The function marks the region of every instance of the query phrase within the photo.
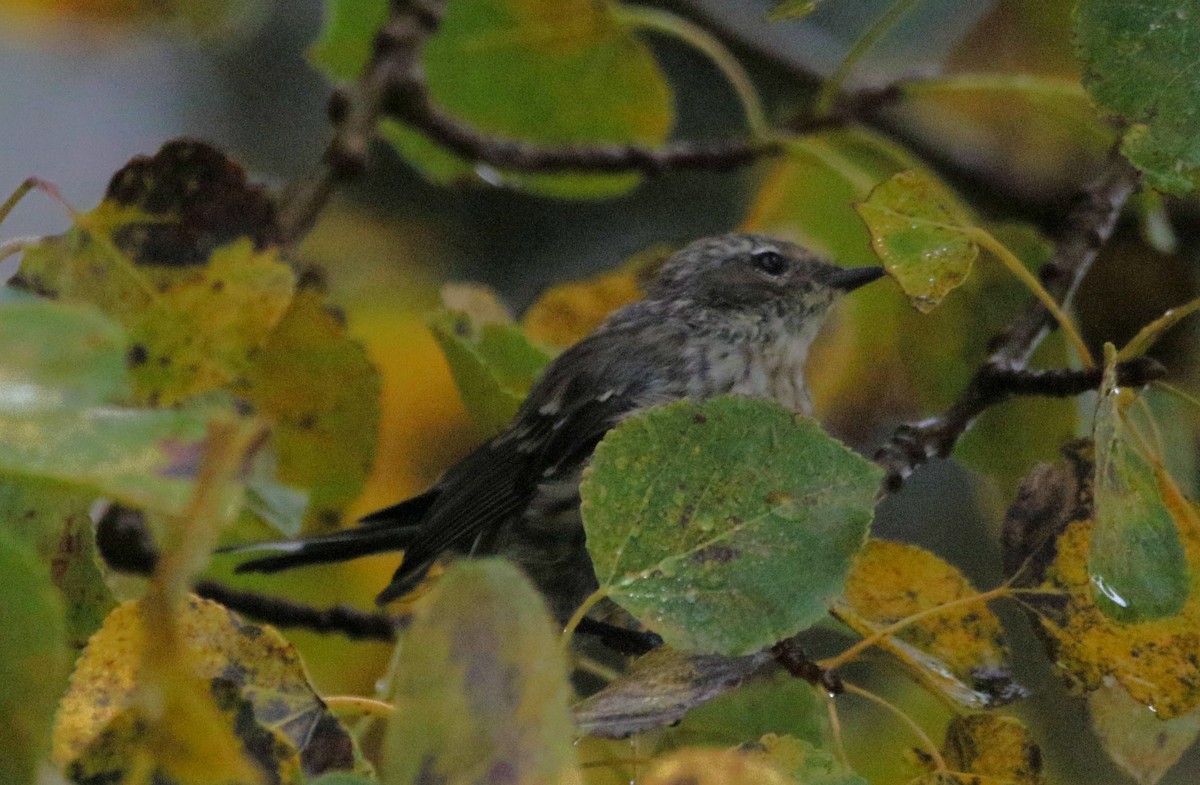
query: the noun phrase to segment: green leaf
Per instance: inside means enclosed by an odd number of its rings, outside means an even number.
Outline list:
[[[476,324],[463,312],[441,309],[429,318],[429,326],[445,355],[465,405],[482,434],[491,437],[509,423],[537,377],[550,360],[550,355],[532,344],[517,325],[493,323]]]
[[[40,563],[30,547],[4,528],[0,528],[0,572],[4,577],[4,590],[0,595],[0,716],[5,717],[5,732],[0,735],[0,781],[8,783],[26,783],[35,781],[35,774],[50,750],[51,732],[57,703],[65,687],[70,665],[62,603],[50,581],[48,570]]]
[[[358,77],[370,58],[375,35],[383,26],[387,18],[388,4],[385,0],[324,0],[325,21],[320,37],[309,53],[310,60],[333,80],[348,81]]]
[[[257,509],[277,527],[293,528],[301,501],[293,489],[303,489],[308,493],[305,523],[308,530],[332,528],[339,521],[343,508],[358,496],[373,465],[380,421],[380,376],[362,344],[348,336],[344,317],[339,310],[326,304],[322,293],[306,286],[297,291],[281,320],[254,358],[252,367],[234,391],[250,402],[271,425],[278,483],[252,483],[252,503],[271,501],[273,506]]]
[[[0,526],[19,535],[31,543],[65,602],[67,639],[73,648],[81,649],[116,604],[113,594],[107,585],[100,565],[93,526],[89,513],[95,494],[75,490],[61,483],[25,480],[18,482],[0,482]]]
[[[127,340],[124,332],[118,324],[95,309],[61,304],[31,298],[0,304],[0,409],[9,412],[71,406],[85,406],[114,401],[128,392],[126,365]]]
[[[897,174],[875,187],[865,202],[855,207],[872,234],[872,245],[890,275],[895,278],[918,310],[928,312],[937,306],[948,292],[961,285],[966,278],[978,253],[978,247],[965,231],[967,219],[951,193],[938,182],[915,171],[908,170]]]
[[[147,410],[110,407],[94,407],[78,410],[63,409],[23,414],[0,413],[0,476],[54,480],[126,503],[170,514],[180,514],[191,495],[211,412],[203,409]]]
[[[327,774],[309,782],[309,785],[376,785],[375,781],[362,776],[338,772],[340,773]]]
[[[871,518],[882,471],[824,433],[817,424],[766,400],[728,396],[701,402],[683,401],[660,407],[623,421],[601,441],[581,485],[582,511],[588,547],[600,585],[615,600],[676,648],[733,655],[753,652],[789,636],[824,617],[831,599],[841,593],[851,556],[862,546]]]
[[[543,599],[514,566],[500,559],[459,561],[441,577],[405,635],[396,662],[393,701],[400,708],[389,721],[380,780],[386,785],[408,785],[415,782],[518,782],[533,785],[555,785],[574,767],[573,730],[567,704],[571,693],[558,638]],[[504,772],[489,778],[487,772]]]
[[[755,744],[746,746],[752,750],[761,750],[763,755],[781,770],[791,775],[797,783],[805,785],[868,785],[864,778],[828,751],[815,746],[809,741],[784,735],[772,734],[765,735]]]
[[[1077,53],[1084,65],[1083,83],[1095,102],[1104,110],[1122,118],[1128,125],[1121,148],[1126,157],[1145,174],[1148,184],[1159,190],[1177,194],[1190,193],[1200,181],[1200,128],[1195,119],[1200,100],[1200,75],[1195,68],[1194,53],[1200,42],[1200,13],[1191,0],[1082,0],[1077,4],[1074,30]]]
[[[1115,620],[1126,623],[1173,616],[1183,608],[1191,588],[1187,563],[1173,511],[1166,503],[1161,486],[1166,472],[1144,454],[1125,412],[1132,403],[1132,393],[1116,387],[1116,351],[1109,343],[1105,348],[1105,371],[1095,418],[1094,439],[1096,447],[1095,502],[1095,526],[1088,555],[1088,571],[1095,589],[1097,606]]]
[[[1093,728],[1110,758],[1141,785],[1155,785],[1200,735],[1200,708],[1171,719],[1162,719],[1153,710],[1133,699],[1119,683],[1109,678],[1096,690],[1088,693],[1088,706]]]
[[[603,0],[457,0],[449,5],[437,31],[425,47],[423,63],[433,102],[457,119],[488,134],[545,145],[596,144],[628,144],[659,145],[666,139],[673,120],[672,93],[649,48],[619,19],[616,4]],[[595,198],[628,192],[640,179],[638,175],[518,175],[463,161],[412,129],[392,121],[382,122],[380,134],[435,182],[449,183],[469,181],[515,186],[549,196]],[[341,38],[342,44],[362,47],[361,39]]]
[[[777,21],[800,18],[813,12],[822,0],[776,0],[775,4],[768,16],[769,21]]]
[[[775,673],[768,676],[753,679],[691,710],[679,724],[665,731],[662,737],[674,747],[693,746],[731,746],[769,734],[792,737],[816,745],[823,741],[828,717],[827,708],[812,685],[786,674]]]

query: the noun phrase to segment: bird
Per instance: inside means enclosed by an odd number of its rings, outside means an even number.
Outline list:
[[[563,623],[597,587],[579,511],[581,474],[601,438],[624,419],[661,403],[734,394],[772,399],[799,414],[811,415],[811,404],[803,373],[809,349],[831,305],[842,295],[883,276],[881,267],[841,268],[801,245],[758,234],[736,233],[693,241],[664,262],[642,298],[616,310],[588,336],[563,352],[545,368],[512,420],[501,432],[456,463],[427,491],[362,518],[358,525],[334,533],[305,539],[241,546],[237,551],[267,553],[237,566],[236,572],[270,573],[300,566],[341,561],[383,552],[403,551],[403,561],[377,599],[380,606],[409,593],[423,581],[431,567],[444,555],[503,555],[521,567],[546,599],[554,617]]]

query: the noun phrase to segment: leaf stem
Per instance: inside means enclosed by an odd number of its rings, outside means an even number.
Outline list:
[[[919,4],[922,0],[896,0],[866,31],[852,46],[837,68],[824,83],[815,101],[814,112],[817,117],[829,116],[838,95],[842,90],[847,78],[863,57],[911,11]]]
[[[885,708],[899,718],[921,741],[928,751],[938,772],[947,773],[949,769],[940,751],[929,736],[912,717],[897,706],[878,695],[848,682],[844,682],[843,686],[846,693],[858,695]]]
[[[615,12],[620,20],[630,26],[671,36],[680,40],[704,54],[723,74],[739,98],[750,133],[755,139],[769,139],[777,135],[767,120],[761,99],[750,77],[741,64],[717,38],[704,28],[678,15],[661,9],[644,6],[618,5]]]
[[[384,701],[365,697],[364,696],[325,696],[320,698],[332,712],[340,717],[348,715],[356,715],[377,718],[388,718],[395,712],[395,705]]]
[[[1050,313],[1057,322],[1085,365],[1090,368],[1096,367],[1095,361],[1070,317],[1046,290],[1038,280],[1012,252],[985,230],[977,227],[966,227],[965,231],[973,240],[990,252],[1006,266],[1035,296]]]
[[[589,595],[577,609],[564,627],[562,634],[562,647],[564,651],[569,648],[574,631],[581,621],[592,608],[607,596],[608,588],[602,586]]]
[[[28,192],[38,185],[39,181],[35,178],[26,178],[0,206],[0,224],[4,221],[12,210]]]
[[[1155,387],[1163,390],[1176,396],[1185,402],[1200,410],[1200,398],[1177,386],[1160,380],[1152,382]]]
[[[824,670],[833,670],[858,657],[862,652],[907,627],[926,618],[954,608],[1009,596],[1013,591],[1007,583],[985,592],[974,594],[934,606],[910,615],[876,631],[851,646],[838,655],[820,661],[816,664]]]

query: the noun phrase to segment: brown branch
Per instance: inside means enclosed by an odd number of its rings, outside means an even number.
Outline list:
[[[945,412],[921,422],[900,426],[875,455],[875,461],[886,469],[885,490],[897,491],[917,467],[934,457],[947,457],[974,419],[988,407],[1020,392],[1021,384],[1031,376],[1023,370],[1034,351],[1054,324],[1049,312],[1034,299],[1005,330],[990,341],[990,356],[977,370],[959,398]],[[1103,244],[1110,238],[1125,202],[1137,186],[1138,176],[1132,166],[1114,151],[1104,171],[1085,191],[1066,217],[1056,245],[1055,256],[1038,271],[1044,287],[1056,301],[1068,304]],[[1143,384],[1162,375],[1162,367],[1153,362],[1124,363],[1125,384]],[[1055,394],[1048,390],[1031,394]]]
[[[335,130],[317,173],[288,187],[281,197],[279,220],[286,243],[294,243],[309,230],[339,183],[364,173],[379,118],[386,115],[409,124],[440,145],[464,158],[498,168],[532,172],[578,172],[601,173],[638,172],[651,176],[686,169],[721,171],[739,167],[784,150],[777,141],[683,141],[657,148],[628,144],[586,144],[550,146],[490,134],[457,120],[436,106],[429,93],[422,62],[423,46],[436,31],[448,0],[391,0],[389,18],[376,37],[372,55],[353,88],[332,94],[328,111]]]

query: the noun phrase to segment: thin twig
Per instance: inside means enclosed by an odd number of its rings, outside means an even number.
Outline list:
[[[1046,307],[1035,300],[1001,333],[990,342],[990,357],[979,367],[959,398],[945,412],[924,421],[899,427],[875,455],[875,461],[887,470],[884,486],[887,491],[898,491],[914,469],[932,458],[948,456],[963,433],[983,410],[1015,394],[1025,394],[1037,375],[1024,372],[1027,362],[1054,322]],[[1111,236],[1122,208],[1139,181],[1135,169],[1115,152],[1100,177],[1085,190],[1082,197],[1067,215],[1052,259],[1038,271],[1042,284],[1054,300],[1066,307],[1104,242]],[[1124,366],[1125,384],[1144,384],[1162,375],[1161,365]],[[1031,394],[1062,394],[1048,389]],[[1069,386],[1062,388],[1066,394],[1076,395]],[[1078,375],[1075,380],[1090,380],[1090,376]]]

